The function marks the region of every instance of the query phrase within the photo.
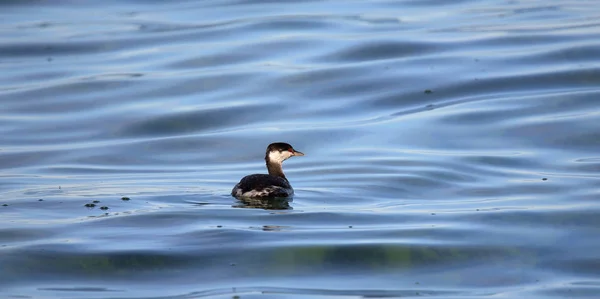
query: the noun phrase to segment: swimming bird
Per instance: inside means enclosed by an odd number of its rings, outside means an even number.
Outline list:
[[[269,145],[266,150],[265,158],[268,174],[254,174],[243,177],[233,188],[231,194],[237,198],[277,198],[293,196],[294,192],[292,187],[283,172],[282,167],[282,162],[293,156],[305,156],[302,152],[296,151],[289,143],[277,142]]]

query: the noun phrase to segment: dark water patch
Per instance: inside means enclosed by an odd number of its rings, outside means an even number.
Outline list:
[[[3,152],[5,153],[0,153],[0,163],[4,169],[7,169],[21,167],[28,165],[39,165],[51,158],[47,155],[36,154],[26,153],[20,153],[12,152],[14,153],[9,153]]]
[[[555,61],[553,68],[557,68],[562,63],[565,67],[574,66],[576,65],[585,68],[586,64],[593,63],[594,59],[594,53],[597,53],[600,49],[600,45],[592,42],[588,45],[580,45],[574,46],[566,43],[562,40],[563,44],[559,46],[555,46],[550,49],[542,49],[534,53],[528,53],[515,60],[515,64],[524,65],[536,65],[539,67],[545,67],[545,62],[550,61]],[[590,79],[598,78],[598,73],[594,76],[593,72],[598,72],[597,68],[585,70],[582,71],[591,75]]]
[[[114,279],[128,275],[134,274],[139,277],[144,272],[149,272],[164,271],[170,268],[184,266],[187,262],[186,258],[177,259],[170,255],[165,255],[139,252],[131,253],[126,252],[109,254],[75,254],[73,251],[65,254],[54,252],[50,249],[45,249],[41,250],[29,250],[27,257],[15,257],[10,251],[6,252],[6,257],[11,257],[10,261],[4,258],[5,270],[5,274],[14,277],[21,277],[30,273],[36,273],[36,279],[50,278],[54,275],[69,276],[75,279],[79,276],[84,275],[90,277],[101,277],[108,274]],[[48,273],[47,276],[42,273]]]
[[[119,135],[124,136],[142,136],[147,135],[158,136],[183,134],[195,132],[211,132],[228,127],[233,127],[242,125],[248,122],[253,116],[266,108],[265,106],[252,108],[247,106],[245,107],[233,107],[206,109],[199,111],[177,113],[170,116],[161,116],[128,125],[122,129]],[[219,127],[213,125],[218,122],[222,125]]]
[[[591,298],[597,294],[600,290],[597,286],[592,286],[578,285],[577,282],[573,283],[567,282],[562,282],[560,283],[548,284],[536,291],[534,295],[538,294],[552,298],[570,297],[571,298]]]
[[[424,43],[391,41],[372,41],[365,45],[359,45],[352,48],[347,46],[340,51],[316,59],[317,62],[338,63],[364,62],[391,59],[400,59],[408,57],[413,57],[426,54],[432,52],[436,49],[436,45]]]
[[[17,257],[13,254],[14,250],[5,249],[4,264],[7,265],[5,274],[19,277],[30,272],[38,273],[38,279],[44,278],[44,273],[51,271],[55,275],[68,276],[74,278],[80,275],[99,277],[105,276],[110,280],[117,280],[134,272],[139,279],[157,274],[157,272],[173,271],[177,269],[207,267],[217,263],[228,267],[227,274],[232,275],[235,270],[244,272],[236,275],[246,275],[260,271],[252,265],[263,265],[263,275],[268,276],[309,274],[316,270],[332,272],[357,271],[365,271],[369,273],[396,271],[406,272],[457,266],[464,263],[478,265],[490,262],[524,263],[533,263],[535,258],[527,262],[522,250],[508,248],[505,250],[493,248],[487,249],[479,246],[473,249],[442,246],[404,246],[376,244],[368,245],[318,245],[308,246],[298,245],[281,247],[276,244],[269,249],[261,248],[248,248],[243,256],[231,255],[239,244],[221,244],[223,249],[218,254],[214,250],[214,246],[198,248],[198,252],[193,255],[175,253],[191,247],[183,245],[160,253],[153,253],[140,251],[128,252],[81,253],[75,255],[73,246],[64,245],[59,247],[46,245],[42,248],[29,247],[25,256]],[[227,233],[227,228],[214,231],[213,236],[221,236]],[[201,277],[208,277],[208,273],[194,272]],[[235,264],[237,268],[231,269],[231,263]],[[218,244],[220,239],[211,238]],[[73,249],[61,252],[69,247]],[[536,255],[531,254],[529,260]]]
[[[578,275],[584,277],[595,278],[597,275],[597,270],[600,265],[596,257],[592,255],[587,254],[587,256],[583,256],[579,258],[570,259],[562,259],[557,256],[555,260],[549,261],[544,265],[557,271],[569,273],[574,275]],[[590,247],[588,247],[589,250],[594,250]]]
[[[312,16],[308,15],[304,16],[300,15],[287,15],[289,16],[277,17],[265,17],[253,20],[244,30],[255,32],[271,32],[275,31],[279,34],[286,31],[289,31],[299,35],[305,32],[319,32],[334,29],[339,29],[340,25],[342,25],[340,18],[336,16]]]
[[[13,228],[7,227],[0,230],[0,243],[6,247],[7,247],[7,243],[11,243],[11,246],[16,246],[12,243],[31,242],[35,242],[44,239],[53,238],[56,234],[50,229],[45,229],[39,226],[31,229],[25,229]],[[10,214],[17,214],[14,212],[4,211],[3,213],[7,219],[13,219]]]
[[[594,88],[590,84],[593,79],[582,71],[576,71],[571,70],[567,71],[559,71],[551,73],[542,73],[522,74],[514,76],[509,76],[505,75],[499,76],[492,76],[486,79],[470,80],[466,80],[459,82],[452,86],[442,86],[438,87],[439,91],[448,99],[453,98],[461,98],[460,93],[469,90],[469,94],[486,94],[490,97],[508,93],[509,94],[527,93],[531,94],[531,90],[533,90],[540,87],[541,82],[547,82],[551,88],[545,90],[553,90],[557,92],[580,89],[585,89]],[[517,83],[523,89],[513,88],[509,91],[499,89],[499,86],[505,86]]]
[[[342,80],[336,83],[328,84],[321,89],[316,86],[307,91],[306,96],[320,100],[329,99],[338,99],[340,96],[348,99],[359,99],[360,102],[364,101],[364,97],[371,97],[375,95],[384,93],[398,84],[398,78],[388,80],[376,78],[368,78],[371,76],[361,76],[352,80]],[[394,95],[398,102],[403,102],[404,96],[409,91],[402,91]],[[353,103],[356,105],[360,103]]]
[[[190,68],[215,67],[232,66],[232,65],[248,63],[254,61],[262,55],[256,52],[240,51],[239,50],[225,53],[217,53],[210,55],[206,55],[200,58],[194,58],[172,64],[171,67],[178,68]]]
[[[63,43],[53,43],[35,42],[37,43],[27,42],[28,43],[12,44],[7,44],[0,46],[0,51],[3,55],[3,57],[36,57],[43,56],[41,57],[53,56],[53,57],[65,55],[71,55],[75,54],[80,55],[86,53],[90,55],[105,52],[106,48],[105,44],[99,42],[95,43],[85,42],[73,43],[75,42]]]
[[[465,126],[484,119],[494,124],[503,125],[507,125],[512,123],[517,126],[530,123],[541,122],[553,122],[576,118],[589,116],[594,117],[595,113],[595,107],[587,99],[594,96],[597,92],[594,90],[585,89],[579,92],[567,91],[558,91],[553,93],[538,95],[515,96],[515,98],[507,98],[500,100],[483,99],[479,100],[473,98],[473,102],[486,101],[486,106],[484,107],[475,103],[456,108],[456,113],[449,113],[444,119],[458,123],[465,121]],[[510,119],[500,119],[500,115],[509,115],[514,116]],[[460,114],[460,118],[456,117]]]
[[[25,99],[21,101],[12,101],[7,106],[8,110],[15,113],[40,114],[45,114],[63,112],[80,112],[85,108],[95,108],[108,104],[100,99],[109,97],[115,101],[114,95],[125,89],[130,88],[136,84],[132,81],[124,80],[111,80],[91,81],[80,78],[56,83],[50,85],[32,86],[20,90],[16,90],[3,94],[8,98]],[[96,96],[92,97],[82,96],[92,92]],[[65,96],[56,97],[57,93]],[[38,105],[31,105],[32,102]]]
[[[576,159],[570,163],[566,166],[573,170],[574,173],[580,173],[584,174],[588,177],[593,178],[599,178],[598,173],[600,170],[600,158],[595,158],[592,157],[588,158],[582,158]]]
[[[508,215],[501,215],[502,219],[508,223],[512,223],[517,226],[520,224],[526,224],[547,227],[561,228],[582,229],[595,229],[599,220],[589,216],[597,212],[593,204],[589,205],[588,210],[578,208],[577,204],[574,204],[574,207],[564,211],[548,205],[547,209],[539,209],[543,211],[535,212],[512,213]],[[491,217],[487,219],[493,222],[496,220],[500,220],[500,218]]]

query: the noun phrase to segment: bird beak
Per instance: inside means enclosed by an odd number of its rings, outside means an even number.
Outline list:
[[[294,150],[293,151],[293,155],[296,156],[304,156],[304,153]]]

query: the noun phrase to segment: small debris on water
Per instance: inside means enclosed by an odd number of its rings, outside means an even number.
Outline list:
[[[44,200],[42,199],[38,199],[39,202],[40,200],[40,202]]]
[[[423,92],[426,94],[431,94],[432,92],[433,91],[428,89]]]

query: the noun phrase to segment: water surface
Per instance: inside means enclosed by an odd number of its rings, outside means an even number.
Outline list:
[[[597,298],[600,293],[600,214],[600,109],[599,10],[593,1],[362,1],[59,1],[3,1],[0,13],[0,260],[0,294],[8,298],[362,298],[374,297],[507,298]],[[307,155],[286,160],[284,169],[297,193],[292,201],[238,201],[229,195],[232,186],[244,175],[265,171],[263,158],[265,146],[274,141],[286,141]]]

